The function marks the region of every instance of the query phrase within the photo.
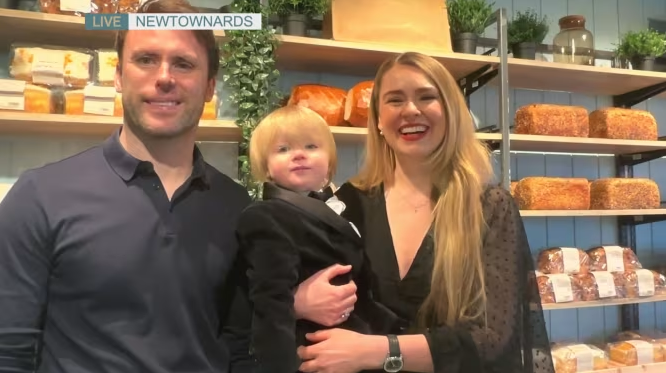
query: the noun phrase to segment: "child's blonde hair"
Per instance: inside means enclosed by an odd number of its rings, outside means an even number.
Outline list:
[[[304,145],[314,139],[320,139],[316,141],[328,152],[329,160],[327,179],[330,183],[335,175],[337,164],[337,154],[335,142],[329,127],[325,121],[320,115],[308,108],[296,105],[289,105],[277,109],[265,117],[257,126],[252,134],[249,147],[250,163],[253,177],[260,182],[265,182],[270,180],[268,169],[268,156],[273,151],[276,139],[280,136],[284,136],[290,145]]]

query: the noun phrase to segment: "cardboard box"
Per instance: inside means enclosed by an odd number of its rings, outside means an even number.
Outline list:
[[[422,49],[441,52],[452,52],[448,15],[445,0],[332,0],[330,10],[324,17],[323,21],[322,32],[324,38],[340,41],[381,44],[404,47],[412,51],[418,51]]]

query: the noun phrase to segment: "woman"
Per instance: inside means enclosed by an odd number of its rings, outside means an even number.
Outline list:
[[[528,278],[533,269],[529,247],[519,211],[507,190],[491,185],[493,174],[488,149],[476,139],[471,118],[456,82],[444,67],[434,59],[418,53],[405,53],[385,62],[377,73],[369,110],[367,153],[365,164],[359,175],[341,187],[336,194],[348,206],[344,216],[360,229],[376,280],[375,298],[412,324],[399,337],[364,335],[337,328],[319,331],[308,336],[313,345],[299,347],[302,372],[355,372],[372,370],[398,372],[474,373],[479,372],[513,373],[518,372],[552,373],[553,369],[543,315],[536,286]],[[302,282],[295,296],[295,308],[298,316],[327,325],[341,321],[339,315],[334,322],[330,316],[332,310],[338,314],[355,301],[348,290],[327,285],[325,275]]]

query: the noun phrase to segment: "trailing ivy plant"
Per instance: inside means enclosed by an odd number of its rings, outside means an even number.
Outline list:
[[[276,51],[278,43],[273,30],[269,29],[268,20],[269,12],[260,4],[259,0],[235,0],[232,4],[232,11],[242,13],[261,13],[263,29],[259,30],[234,30],[225,32],[226,39],[221,48],[221,67],[223,71],[223,80],[225,88],[231,91],[229,101],[237,111],[236,123],[242,130],[242,138],[239,144],[239,169],[238,182],[246,187],[252,198],[257,200],[261,195],[261,184],[253,180],[250,169],[248,148],[252,133],[261,119],[277,107],[281,98],[277,85],[279,72],[276,68]]]

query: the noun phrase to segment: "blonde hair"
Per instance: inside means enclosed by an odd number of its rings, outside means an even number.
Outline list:
[[[308,108],[296,105],[289,105],[275,110],[268,115],[260,122],[252,133],[249,146],[250,164],[253,177],[260,182],[270,181],[270,177],[268,169],[268,157],[273,150],[278,137],[283,136],[290,145],[303,145],[317,138],[329,156],[329,164],[327,178],[329,183],[333,179],[337,166],[337,152],[334,138],[327,123],[320,115]]]
[[[484,267],[482,255],[482,242],[486,226],[483,214],[482,196],[488,184],[494,176],[488,148],[476,138],[473,122],[460,89],[449,72],[435,59],[418,53],[408,52],[384,62],[376,74],[369,109],[368,132],[365,162],[359,174],[350,182],[362,191],[378,190],[382,183],[393,184],[397,157],[378,130],[379,101],[382,81],[385,74],[395,65],[411,66],[420,70],[438,90],[445,115],[446,134],[442,142],[429,157],[428,161],[433,179],[434,259],[430,291],[419,312],[419,327],[426,327],[434,323],[452,326],[460,322],[476,320],[486,315],[486,302]]]

